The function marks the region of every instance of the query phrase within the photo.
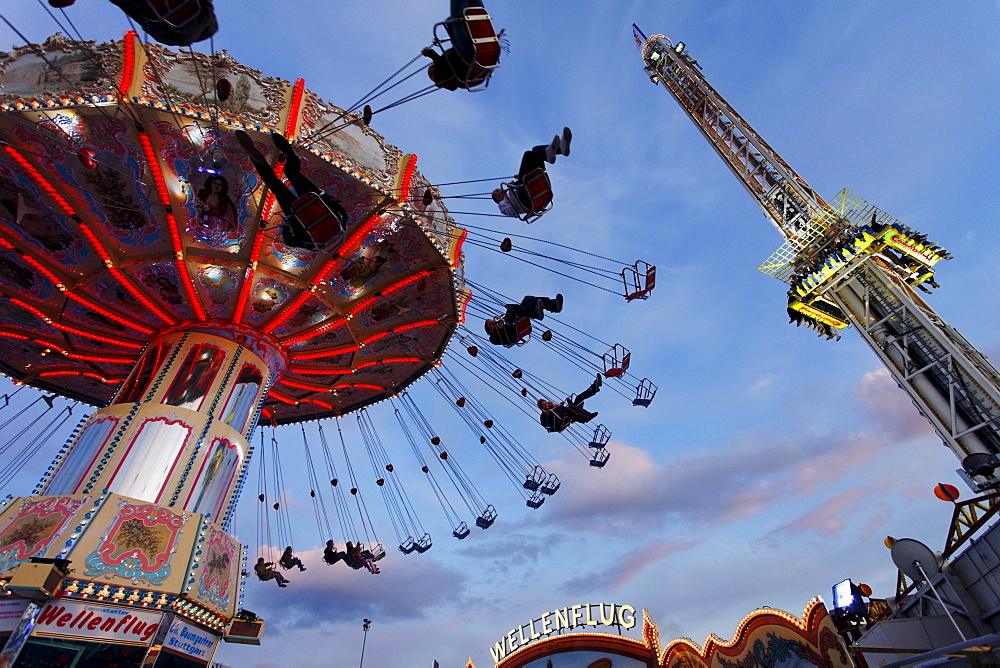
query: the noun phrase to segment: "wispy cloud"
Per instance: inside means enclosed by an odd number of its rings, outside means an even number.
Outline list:
[[[630,583],[648,567],[667,555],[689,550],[699,545],[702,541],[678,541],[665,543],[657,543],[641,546],[621,554],[616,554],[610,549],[596,553],[584,555],[582,560],[595,567],[588,573],[568,580],[561,585],[560,590],[570,595],[580,595],[592,592],[607,592],[616,593],[624,586]]]

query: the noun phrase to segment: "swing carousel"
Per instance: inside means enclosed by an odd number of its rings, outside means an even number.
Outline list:
[[[341,109],[296,83],[266,77],[222,53],[175,52],[129,34],[121,41],[97,44],[57,36],[0,57],[0,370],[20,385],[38,388],[50,409],[56,397],[100,408],[82,420],[30,497],[11,498],[0,511],[0,577],[25,606],[21,622],[27,633],[95,603],[137,620],[135,629],[154,629],[166,619],[233,642],[255,642],[261,624],[237,615],[246,560],[242,545],[228,533],[241,490],[254,482],[249,467],[260,423],[257,479],[258,545],[292,544],[286,490],[307,487],[320,536],[341,536],[363,545],[368,562],[385,556],[360,490],[368,485],[382,495],[402,554],[423,553],[432,546],[379,434],[394,423],[459,541],[494,524],[497,514],[459,462],[467,453],[451,451],[407,388],[425,375],[532,509],[561,486],[493,415],[486,398],[494,391],[537,422],[536,400],[568,393],[514,362],[516,348],[536,339],[589,374],[601,373],[613,390],[637,406],[648,406],[657,389],[650,379],[630,380],[631,354],[621,344],[599,341],[560,321],[491,346],[480,325],[515,300],[465,277],[464,242],[562,274],[565,267],[588,269],[582,283],[620,294],[628,301],[647,299],[655,283],[655,266],[627,263],[520,235],[501,236],[486,228],[457,226],[439,189],[417,170],[417,158],[390,145],[370,127],[371,106]],[[316,243],[291,245],[281,231],[288,221],[235,136],[245,131],[280,178],[285,164],[270,135],[278,132],[296,145],[303,175],[341,203],[347,215],[341,230],[318,197],[295,213]],[[566,424],[558,432],[596,468],[608,463],[610,431],[605,425]],[[288,486],[278,450],[293,445],[278,426],[299,423],[307,471]],[[155,633],[143,631],[128,640],[147,649]],[[25,463],[20,459],[0,472],[8,482]],[[344,433],[345,415],[356,420],[356,435]],[[373,486],[357,462],[370,462]],[[307,433],[304,422],[325,420]]]

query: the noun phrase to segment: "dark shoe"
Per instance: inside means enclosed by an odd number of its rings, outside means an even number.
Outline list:
[[[501,251],[506,253],[512,251],[512,241],[510,238],[506,238],[501,242],[500,249]]]
[[[306,571],[307,569],[306,567],[300,566],[299,568],[300,572]]]
[[[595,391],[599,391],[602,386],[603,382],[603,376],[599,371],[596,375],[595,380],[590,387]]]
[[[237,140],[255,165],[259,165],[268,166],[265,158],[256,147],[253,141],[245,131],[236,129],[235,134]]]
[[[587,423],[589,422],[598,416],[598,412],[594,412],[592,413],[587,413],[587,418],[581,421],[583,423]]]
[[[554,313],[558,313],[562,311],[564,298],[562,294],[560,293],[556,295],[555,302],[555,308],[550,310]]]
[[[287,586],[287,583],[280,583],[277,585],[281,588],[283,588]]]
[[[540,298],[536,303],[535,313],[536,319],[541,320],[544,318],[544,301]]]

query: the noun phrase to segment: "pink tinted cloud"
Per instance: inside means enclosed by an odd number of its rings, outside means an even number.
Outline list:
[[[675,541],[645,545],[615,558],[615,568],[608,568],[603,559],[597,564],[598,568],[584,575],[568,580],[559,588],[568,594],[582,594],[596,591],[617,593],[619,589],[632,581],[650,565],[667,555],[695,548],[703,542],[699,540]]]
[[[771,535],[799,535],[811,533],[826,537],[836,536],[845,529],[845,518],[852,518],[869,509],[871,499],[884,494],[888,486],[885,481],[879,480],[863,487],[851,489],[835,495],[801,515],[778,527]],[[880,516],[884,517],[887,508],[882,507]]]
[[[820,484],[827,483],[871,458],[878,443],[868,431],[839,436],[803,437],[797,440],[783,435],[748,437],[713,451],[672,458],[661,464],[653,461],[647,452],[620,442],[610,444],[612,458],[609,465],[596,475],[572,463],[556,462],[550,465],[564,483],[543,521],[565,525],[575,530],[589,530],[601,533],[642,533],[652,526],[674,523],[682,526],[704,522],[715,524],[740,521],[759,514],[772,505],[786,500],[790,495],[807,493]]]
[[[847,474],[902,443],[931,432],[929,426],[884,368],[865,374],[853,390],[858,401],[854,409],[870,420],[871,428],[849,432],[850,419],[843,420],[844,431],[819,434],[752,433],[712,450],[675,457],[662,462],[654,461],[648,452],[619,442],[610,443],[611,461],[596,474],[573,463],[558,460],[549,466],[565,483],[542,522],[562,525],[573,530],[589,530],[599,533],[632,535],[663,525],[688,526],[706,522],[714,525],[740,521],[757,515],[795,495],[804,495]],[[836,520],[832,515],[826,519],[826,532],[839,531]]]

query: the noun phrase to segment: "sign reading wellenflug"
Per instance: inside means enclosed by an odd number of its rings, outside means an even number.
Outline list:
[[[139,645],[149,645],[162,617],[162,613],[105,605],[62,600],[47,601],[37,618],[32,635]]]
[[[599,626],[616,628],[619,635],[623,629],[632,629],[636,624],[636,610],[632,605],[604,604],[577,604],[549,612],[512,630],[491,648],[490,652],[494,662],[498,663],[515,650],[557,633],[567,632],[582,626],[582,633]]]

